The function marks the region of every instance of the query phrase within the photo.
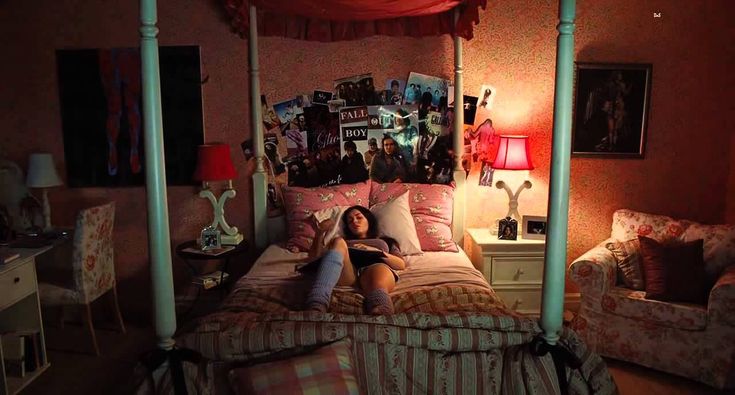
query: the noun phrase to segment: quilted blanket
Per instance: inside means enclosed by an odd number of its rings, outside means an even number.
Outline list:
[[[536,357],[530,351],[528,345],[541,331],[535,320],[519,316],[505,307],[492,290],[470,286],[447,285],[434,287],[421,287],[393,295],[396,314],[391,316],[362,316],[362,295],[348,291],[335,291],[329,313],[291,311],[292,306],[298,306],[304,298],[304,291],[297,287],[236,288],[217,312],[202,318],[177,337],[177,345],[199,351],[206,361],[226,362],[231,366],[246,364],[303,353],[305,349],[348,337],[352,339],[357,375],[363,392],[367,394],[552,394],[560,391],[553,362],[550,356]],[[590,352],[573,332],[565,329],[561,334],[560,342],[582,361],[582,366],[576,370],[567,369],[569,392],[575,394],[611,394],[617,391],[602,359]],[[211,366],[194,368],[189,366],[187,370],[189,384],[198,393],[213,393],[215,385]]]

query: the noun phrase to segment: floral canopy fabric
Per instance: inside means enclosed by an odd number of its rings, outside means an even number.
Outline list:
[[[247,38],[249,25],[249,4],[255,5],[258,11],[258,31],[260,36],[278,36],[296,39],[325,42],[358,39],[375,35],[420,37],[447,34],[459,36],[469,40],[473,37],[473,25],[479,23],[479,8],[485,9],[487,0],[292,0],[223,0],[232,28],[243,38]],[[454,24],[454,7],[460,7],[459,20]]]

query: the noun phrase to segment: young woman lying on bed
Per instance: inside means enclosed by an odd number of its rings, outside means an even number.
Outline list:
[[[330,219],[319,222],[315,220],[317,231],[309,254],[313,257],[321,256],[314,283],[306,301],[306,309],[327,312],[332,291],[336,285],[345,286],[359,285],[363,295],[365,296],[364,307],[366,313],[377,315],[393,313],[393,305],[389,294],[399,277],[396,271],[405,269],[405,264],[397,242],[389,237],[377,238],[378,223],[376,218],[368,209],[361,206],[352,206],[343,213],[341,224],[345,237],[337,237],[329,242],[326,253],[322,255],[325,235],[335,224]]]

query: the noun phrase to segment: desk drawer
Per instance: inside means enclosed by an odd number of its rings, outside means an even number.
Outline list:
[[[4,273],[0,278],[0,310],[12,304],[18,300],[32,293],[36,290],[36,284],[33,260],[32,259],[27,262],[11,270]]]
[[[491,261],[491,285],[508,285],[531,284],[541,284],[543,277],[543,265],[544,261],[543,257],[493,257]]]
[[[541,288],[537,289],[517,290],[495,290],[498,295],[506,304],[510,308],[522,314],[539,314],[541,303]]]

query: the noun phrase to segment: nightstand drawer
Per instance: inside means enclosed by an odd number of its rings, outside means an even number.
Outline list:
[[[541,302],[541,289],[516,290],[494,290],[505,303],[508,307],[522,314],[537,314],[540,312]]]
[[[31,261],[6,272],[0,278],[0,310],[12,304],[18,300],[32,293],[36,290],[36,284],[33,261]]]
[[[543,267],[544,257],[493,257],[489,265],[491,272],[489,277],[491,285],[507,285],[530,284],[541,284],[543,277]]]

